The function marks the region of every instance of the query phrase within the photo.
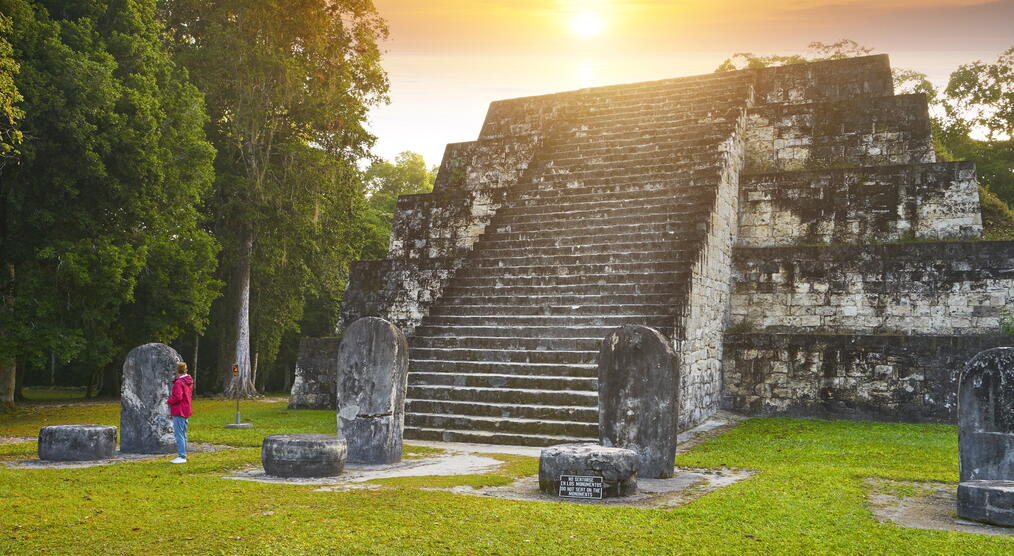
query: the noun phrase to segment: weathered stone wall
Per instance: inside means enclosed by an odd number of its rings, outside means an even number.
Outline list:
[[[339,330],[343,329],[360,318],[377,315],[393,323],[409,335],[425,315],[429,304],[440,295],[454,273],[464,262],[465,258],[421,258],[417,259],[391,259],[379,261],[355,261],[350,267],[349,283],[342,300],[342,309]]]
[[[1012,338],[1005,336],[947,336],[779,334],[746,333],[727,334],[723,367],[723,408],[758,415],[785,415],[883,419],[911,422],[954,422],[956,417],[957,381],[966,361],[982,350],[1012,344]]]
[[[334,410],[336,406],[336,365],[340,338],[334,337],[325,338],[301,338],[293,383],[291,390],[288,409],[327,409]]]
[[[772,104],[759,106],[750,111],[747,134],[747,173],[826,169],[935,162],[926,98],[923,94],[852,99],[804,104]]]
[[[722,337],[726,326],[731,283],[731,258],[737,230],[736,217],[738,210],[737,188],[741,169],[744,163],[743,128],[746,112],[743,108],[732,136],[721,145],[722,163],[718,170],[715,198],[707,226],[709,231],[692,271],[691,283],[682,325],[677,327],[683,334],[674,341],[680,364],[681,396],[679,416],[680,429],[687,429],[703,421],[718,409],[721,390]]]
[[[1014,302],[1014,242],[946,242],[873,245],[766,248],[737,248],[734,257],[736,280],[732,301],[732,324],[734,328],[770,332],[812,333],[817,332],[850,332],[860,334],[892,333],[942,335],[974,335],[993,334],[999,332],[1003,310]]]
[[[907,239],[969,239],[981,237],[982,225],[974,163],[954,162],[847,169],[754,174],[742,178],[740,188],[740,225],[738,245],[758,247],[824,243],[862,243],[896,241]]]
[[[894,94],[892,72],[888,55],[884,54],[850,59],[800,64],[755,70],[755,101],[757,105],[770,104],[805,104],[863,97],[889,96]]]

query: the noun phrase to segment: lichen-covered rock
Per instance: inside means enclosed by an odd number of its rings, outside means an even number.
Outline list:
[[[336,360],[340,339],[333,337],[325,338],[301,338],[293,382],[288,405],[288,409],[336,409]]]
[[[673,475],[677,436],[679,377],[678,360],[670,344],[662,334],[651,328],[635,325],[626,325],[612,331],[603,341],[598,360],[599,428],[601,441],[604,446],[627,448],[636,451],[640,459],[639,476],[643,478],[665,478]]]
[[[116,449],[116,434],[118,429],[114,426],[92,425],[56,425],[43,427],[40,431],[38,438],[38,452],[40,460],[49,461],[90,461],[108,459],[114,457]]]
[[[959,431],[960,477],[962,481],[979,480],[1014,480],[1014,348],[1004,348],[989,349],[973,357],[965,367],[959,381]]]
[[[1014,526],[1014,348],[1004,347],[981,352],[968,362],[959,378],[959,395],[958,399],[959,427],[960,484],[958,490],[958,515],[964,518],[1005,526]]]
[[[383,319],[368,317],[357,321],[346,329],[337,356],[338,423],[339,431],[348,443],[348,458],[350,462],[369,464],[389,464],[401,461],[404,424],[404,408],[408,368],[408,346],[406,338],[398,328]]]
[[[176,351],[164,344],[150,343],[133,349],[128,355],[123,366],[121,396],[120,433],[121,453],[168,453],[175,450],[175,444],[168,406],[166,402],[170,395],[171,384],[175,377],[175,367],[182,359]]]
[[[589,443],[587,444],[566,444],[549,447],[541,451],[539,467],[539,487],[542,492],[553,495],[559,495],[561,475],[591,476],[603,477],[603,497],[617,497],[628,496],[636,493],[639,462],[638,454],[631,449],[613,448]]]
[[[262,464],[267,475],[292,478],[306,478],[338,476],[342,473],[347,457],[346,441],[339,436],[320,434],[279,434],[265,437],[262,443]]]

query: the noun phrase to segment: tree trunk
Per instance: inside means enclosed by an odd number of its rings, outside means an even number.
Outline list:
[[[14,398],[16,383],[17,366],[15,359],[9,359],[0,363],[0,413],[12,412],[15,408],[15,402]]]
[[[102,379],[98,394],[99,396],[108,397],[117,397],[119,394],[119,387],[121,383],[119,375],[119,367],[111,362],[103,370],[101,375]]]
[[[238,276],[239,282],[236,321],[236,335],[234,364],[238,366],[239,374],[232,377],[224,393],[227,398],[246,398],[255,397],[257,393],[252,381],[252,372],[250,356],[250,311],[251,265],[253,242],[253,233],[248,230],[244,234],[240,259]]]
[[[194,385],[196,391],[197,377],[198,358],[199,350],[199,344],[201,337],[199,334],[196,334],[194,348],[192,364],[190,372]]]

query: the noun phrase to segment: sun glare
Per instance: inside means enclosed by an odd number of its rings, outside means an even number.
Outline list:
[[[571,20],[571,27],[573,32],[578,35],[584,37],[590,37],[598,35],[603,29],[605,25],[601,17],[592,13],[581,13],[574,16]]]

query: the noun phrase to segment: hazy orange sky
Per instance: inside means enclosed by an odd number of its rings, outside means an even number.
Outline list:
[[[373,0],[391,29],[384,62],[391,81],[391,104],[373,111],[370,128],[378,137],[376,152],[387,159],[406,149],[422,153],[429,164],[438,164],[446,143],[475,140],[490,101],[602,85],[707,73],[734,52],[748,51],[760,54],[803,53],[810,41],[832,42],[846,37],[891,55],[893,65],[923,71],[940,85],[959,64],[979,59],[993,61],[1002,50],[1014,45],[1014,0],[798,0],[775,2],[729,0]]]

